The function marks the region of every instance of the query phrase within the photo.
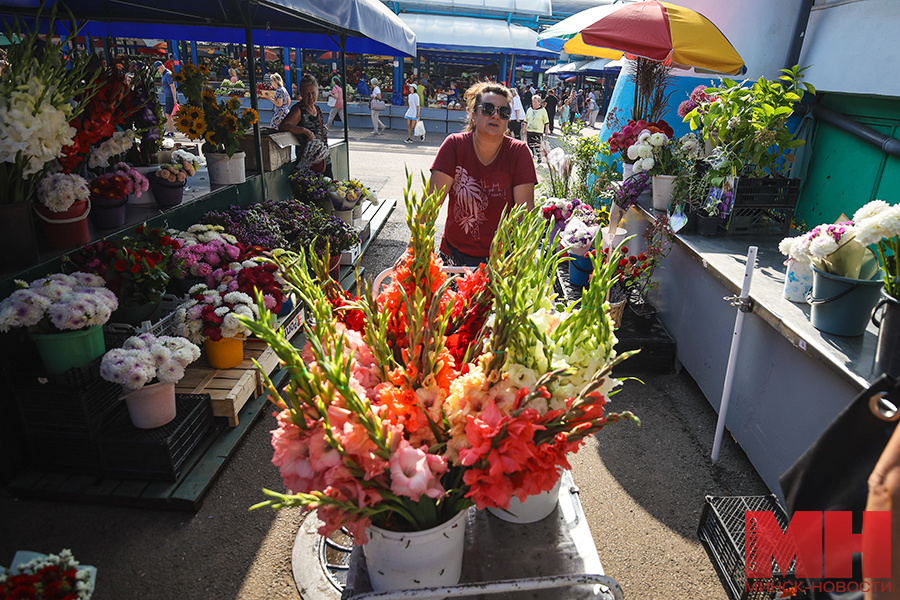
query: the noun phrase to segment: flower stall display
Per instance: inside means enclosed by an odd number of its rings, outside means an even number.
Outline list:
[[[648,122],[642,119],[630,120],[620,129],[612,133],[608,141],[610,153],[620,152],[624,165],[634,165],[637,159],[629,156],[629,148],[637,143],[642,132],[646,131],[652,134],[661,133],[668,137],[674,135],[672,128],[663,120]],[[631,168],[626,168],[624,178],[627,179],[632,173]]]
[[[207,81],[209,70],[205,65],[197,66],[186,62],[173,77],[187,100],[187,104],[182,105],[175,120],[176,127],[190,139],[202,141],[202,153],[206,158],[211,185],[242,183],[245,179],[244,153],[240,149],[240,143],[246,129],[258,122],[258,113],[251,108],[241,110],[239,97],[219,101]]]
[[[378,204],[378,198],[374,193],[357,180],[339,181],[332,180],[327,184],[331,195],[333,208],[338,217],[352,225],[353,219],[353,214],[356,208],[361,206],[363,201],[368,200],[374,204]]]
[[[188,177],[193,176],[200,167],[200,163],[196,155],[182,149],[178,149],[172,152],[171,162],[160,165],[159,169],[154,171],[150,178],[151,185],[156,204],[162,208],[167,208],[181,204]]]
[[[235,237],[225,232],[222,226],[195,224],[183,232],[173,231],[168,232],[181,243],[172,256],[172,274],[175,279],[183,280],[188,288],[202,281],[209,283],[207,279],[214,270],[238,259],[243,250]]]
[[[199,284],[191,288],[189,300],[175,311],[175,333],[197,344],[203,343],[209,363],[213,368],[224,369],[233,368],[243,361],[243,338],[249,333],[249,329],[236,317],[241,316],[252,318],[259,314],[258,306],[249,295],[239,291],[224,292],[209,288],[204,284]]]
[[[866,226],[860,236],[859,224],[849,221],[820,225],[799,236],[782,240],[778,247],[795,260],[810,263],[813,273],[811,291],[807,299],[811,306],[810,323],[819,330],[837,335],[850,336],[862,335],[869,321],[872,310],[877,302],[883,286],[876,254],[862,243],[873,243],[877,235],[879,217],[871,218],[878,212],[881,205],[870,203],[857,212]]]
[[[37,188],[35,208],[43,224],[44,231],[51,247],[61,249],[75,247],[85,244],[91,239],[87,220],[90,208],[89,201],[91,194],[87,181],[79,175],[53,172],[46,175],[42,178]]]
[[[93,594],[97,571],[95,567],[81,565],[69,549],[63,549],[58,555],[54,554],[46,555],[33,552],[19,551],[14,557],[11,568],[7,570],[0,567],[0,598],[39,598],[43,600],[89,600]]]
[[[103,379],[122,386],[125,393],[124,398],[133,424],[140,429],[149,429],[163,426],[175,419],[176,411],[175,384],[184,377],[186,366],[200,358],[200,348],[183,337],[162,336],[158,337],[150,333],[145,333],[128,338],[120,349],[111,350],[104,355],[101,363],[100,374]]]
[[[113,317],[114,322],[136,325],[152,317],[156,313],[170,278],[174,256],[183,243],[166,235],[160,228],[149,228],[143,225],[136,228],[133,233],[116,241],[102,240],[92,243],[64,258],[64,265],[71,265],[71,269],[93,273],[102,277],[106,286],[117,296],[119,308]]]
[[[367,290],[359,299],[331,296],[313,279],[305,252],[275,255],[289,282],[314,315],[307,329],[308,344],[301,352],[286,341],[263,309],[258,317],[240,319],[272,347],[293,375],[283,391],[268,385],[271,400],[277,405],[278,428],[273,433],[274,457],[290,493],[266,492],[272,499],[257,506],[300,506],[318,511],[323,536],[344,526],[364,548],[375,590],[456,583],[460,574],[462,539],[457,523],[466,507],[509,509],[512,497],[524,499],[555,487],[567,453],[577,450],[585,435],[632,414],[603,414],[607,394],[619,383],[608,375],[610,366],[620,360],[613,348],[615,340],[603,307],[604,284],[587,293],[582,310],[556,312],[550,275],[563,253],[540,253],[545,227],[539,211],[514,210],[499,226],[488,265],[457,279],[453,287],[433,249],[440,195],[407,195],[411,246],[395,267],[391,283],[382,290]],[[403,576],[390,563],[404,547],[404,532],[437,533],[439,547],[446,552],[438,566]],[[341,320],[345,309],[360,310],[363,316],[351,325]],[[416,546],[417,555],[429,551]]]
[[[118,304],[115,294],[105,287],[103,278],[90,273],[76,272],[69,275],[57,273],[28,283],[17,281],[18,289],[0,303],[0,331],[5,332],[13,328],[27,328],[41,355],[46,370],[52,373],[62,373],[71,368],[84,368],[105,352],[105,343],[101,326],[107,322]]]
[[[308,168],[299,167],[287,178],[291,187],[293,198],[298,201],[316,206],[328,212],[333,211],[328,179]]]

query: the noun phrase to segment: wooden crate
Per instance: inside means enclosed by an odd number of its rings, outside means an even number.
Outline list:
[[[188,367],[185,372],[185,376],[176,386],[176,392],[188,394],[210,394],[214,417],[227,417],[230,427],[236,427],[239,423],[238,416],[242,408],[250,398],[258,396],[264,392],[263,379],[253,362],[254,358],[270,376],[278,366],[279,359],[273,350],[263,341],[255,338],[249,338],[244,345],[244,359],[238,366],[230,369],[213,369],[203,358]],[[303,308],[299,307],[279,322],[285,331],[286,338],[290,339],[300,331],[305,315]]]

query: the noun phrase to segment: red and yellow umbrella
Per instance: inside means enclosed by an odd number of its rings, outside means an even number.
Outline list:
[[[678,67],[697,68],[725,74],[739,74],[745,69],[743,60],[728,40],[712,22],[700,13],[671,3],[658,0],[647,0],[618,7],[613,5],[597,7],[576,14],[539,34],[538,46],[553,47],[552,39],[565,40],[562,49],[570,54],[616,59],[626,56],[643,58]]]

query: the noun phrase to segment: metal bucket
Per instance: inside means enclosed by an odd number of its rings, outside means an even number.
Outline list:
[[[843,336],[858,336],[863,334],[870,319],[873,309],[878,301],[883,282],[878,272],[871,280],[851,279],[823,272],[813,266],[813,286],[808,298],[811,309],[810,321],[815,328],[826,333]]]

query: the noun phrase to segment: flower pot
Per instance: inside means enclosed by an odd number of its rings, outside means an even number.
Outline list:
[[[467,510],[463,510],[446,522],[433,528],[416,532],[393,532],[371,525],[366,532],[370,540],[363,548],[372,589],[377,592],[458,584],[461,575],[465,535]]]
[[[558,502],[561,477],[559,477],[551,490],[527,497],[525,501],[521,501],[517,497],[513,496],[508,510],[503,510],[491,507],[487,509],[490,514],[502,520],[513,523],[524,524],[537,522],[549,516],[557,506]]]
[[[135,326],[139,326],[145,321],[152,321],[154,316],[159,308],[161,302],[156,302],[135,306],[121,306],[114,311],[110,318],[110,322],[118,323],[122,323]]]
[[[652,329],[653,325],[656,321],[656,316],[659,310],[644,298],[641,302],[629,302],[628,305],[631,315],[631,321],[635,330],[639,333],[649,333]]]
[[[87,244],[90,240],[90,234],[87,219],[92,207],[90,199],[76,202],[65,212],[53,212],[36,202],[34,206],[38,216],[43,222],[44,230],[50,246],[56,249],[63,249],[77,247]]]
[[[589,285],[590,277],[593,271],[593,264],[589,256],[585,256],[581,253],[575,253],[569,252],[569,256],[573,259],[568,261],[569,273],[569,281],[572,286],[585,287]]]
[[[91,200],[93,205],[90,217],[95,228],[103,230],[120,228],[124,226],[125,220],[125,208],[127,201],[127,197],[108,200],[93,198]]]
[[[84,329],[46,334],[31,333],[30,336],[35,343],[45,368],[50,374],[61,374],[72,368],[83,368],[104,354],[106,350],[102,326],[94,325]]]
[[[32,214],[32,202],[27,201],[0,204],[0,272],[7,273],[21,270],[37,263],[39,258],[38,242]]]
[[[652,178],[652,187],[653,209],[667,212],[671,203],[676,177],[672,175],[654,175]]]
[[[226,185],[243,183],[246,179],[245,168],[245,159],[246,155],[244,151],[239,151],[230,157],[223,153],[209,153],[205,154],[210,185]]]
[[[362,201],[358,201],[354,206],[352,210],[352,217],[354,220],[358,220],[362,218]]]
[[[815,328],[826,333],[843,336],[858,336],[863,334],[879,297],[883,283],[878,273],[870,280],[851,279],[823,272],[813,266],[813,282],[808,301],[811,306],[810,321]]]
[[[339,279],[341,256],[341,254],[337,254],[330,257],[329,264],[329,273],[330,277],[336,281],[340,280]]]
[[[241,338],[223,338],[218,341],[209,339],[205,340],[204,346],[209,364],[214,368],[219,369],[229,369],[238,366],[243,360],[243,346],[244,340]]]
[[[609,227],[602,227],[601,232],[602,248],[605,249],[611,247],[615,250],[618,246],[627,235],[627,229],[619,227],[617,227],[615,233],[610,241],[610,234]]]
[[[697,231],[698,216],[698,212],[691,208],[686,208],[684,212],[686,219],[685,225],[682,227],[681,232],[684,233],[693,233]]]
[[[703,236],[714,236],[718,234],[720,220],[719,216],[707,216],[700,214],[697,217],[697,232]]]
[[[783,297],[792,302],[799,303],[805,303],[807,300],[807,295],[812,286],[812,280],[813,276],[811,267],[809,263],[798,261],[793,259],[789,259],[785,262],[786,270],[783,292]]]
[[[156,204],[155,200],[154,191],[152,185],[152,179],[155,178],[154,174],[159,168],[159,164],[145,166],[134,166],[133,168],[146,177],[151,186],[138,197],[131,193],[128,197],[128,205],[135,206],[152,206]]]
[[[880,300],[873,311],[872,321],[879,329],[876,348],[875,361],[877,371],[895,377],[900,376],[900,302],[882,290]],[[883,307],[880,319],[876,318],[879,309]]]
[[[176,417],[176,406],[175,387],[174,383],[160,383],[150,384],[128,393],[124,397],[132,424],[136,427],[142,429],[153,429],[170,423]]]
[[[152,174],[148,179],[150,183],[150,190],[152,190],[155,203],[162,208],[167,208],[179,205],[183,199],[184,190],[186,186],[186,181],[178,182],[170,182]]]
[[[333,212],[334,216],[351,225],[353,224],[353,210],[336,210]]]

